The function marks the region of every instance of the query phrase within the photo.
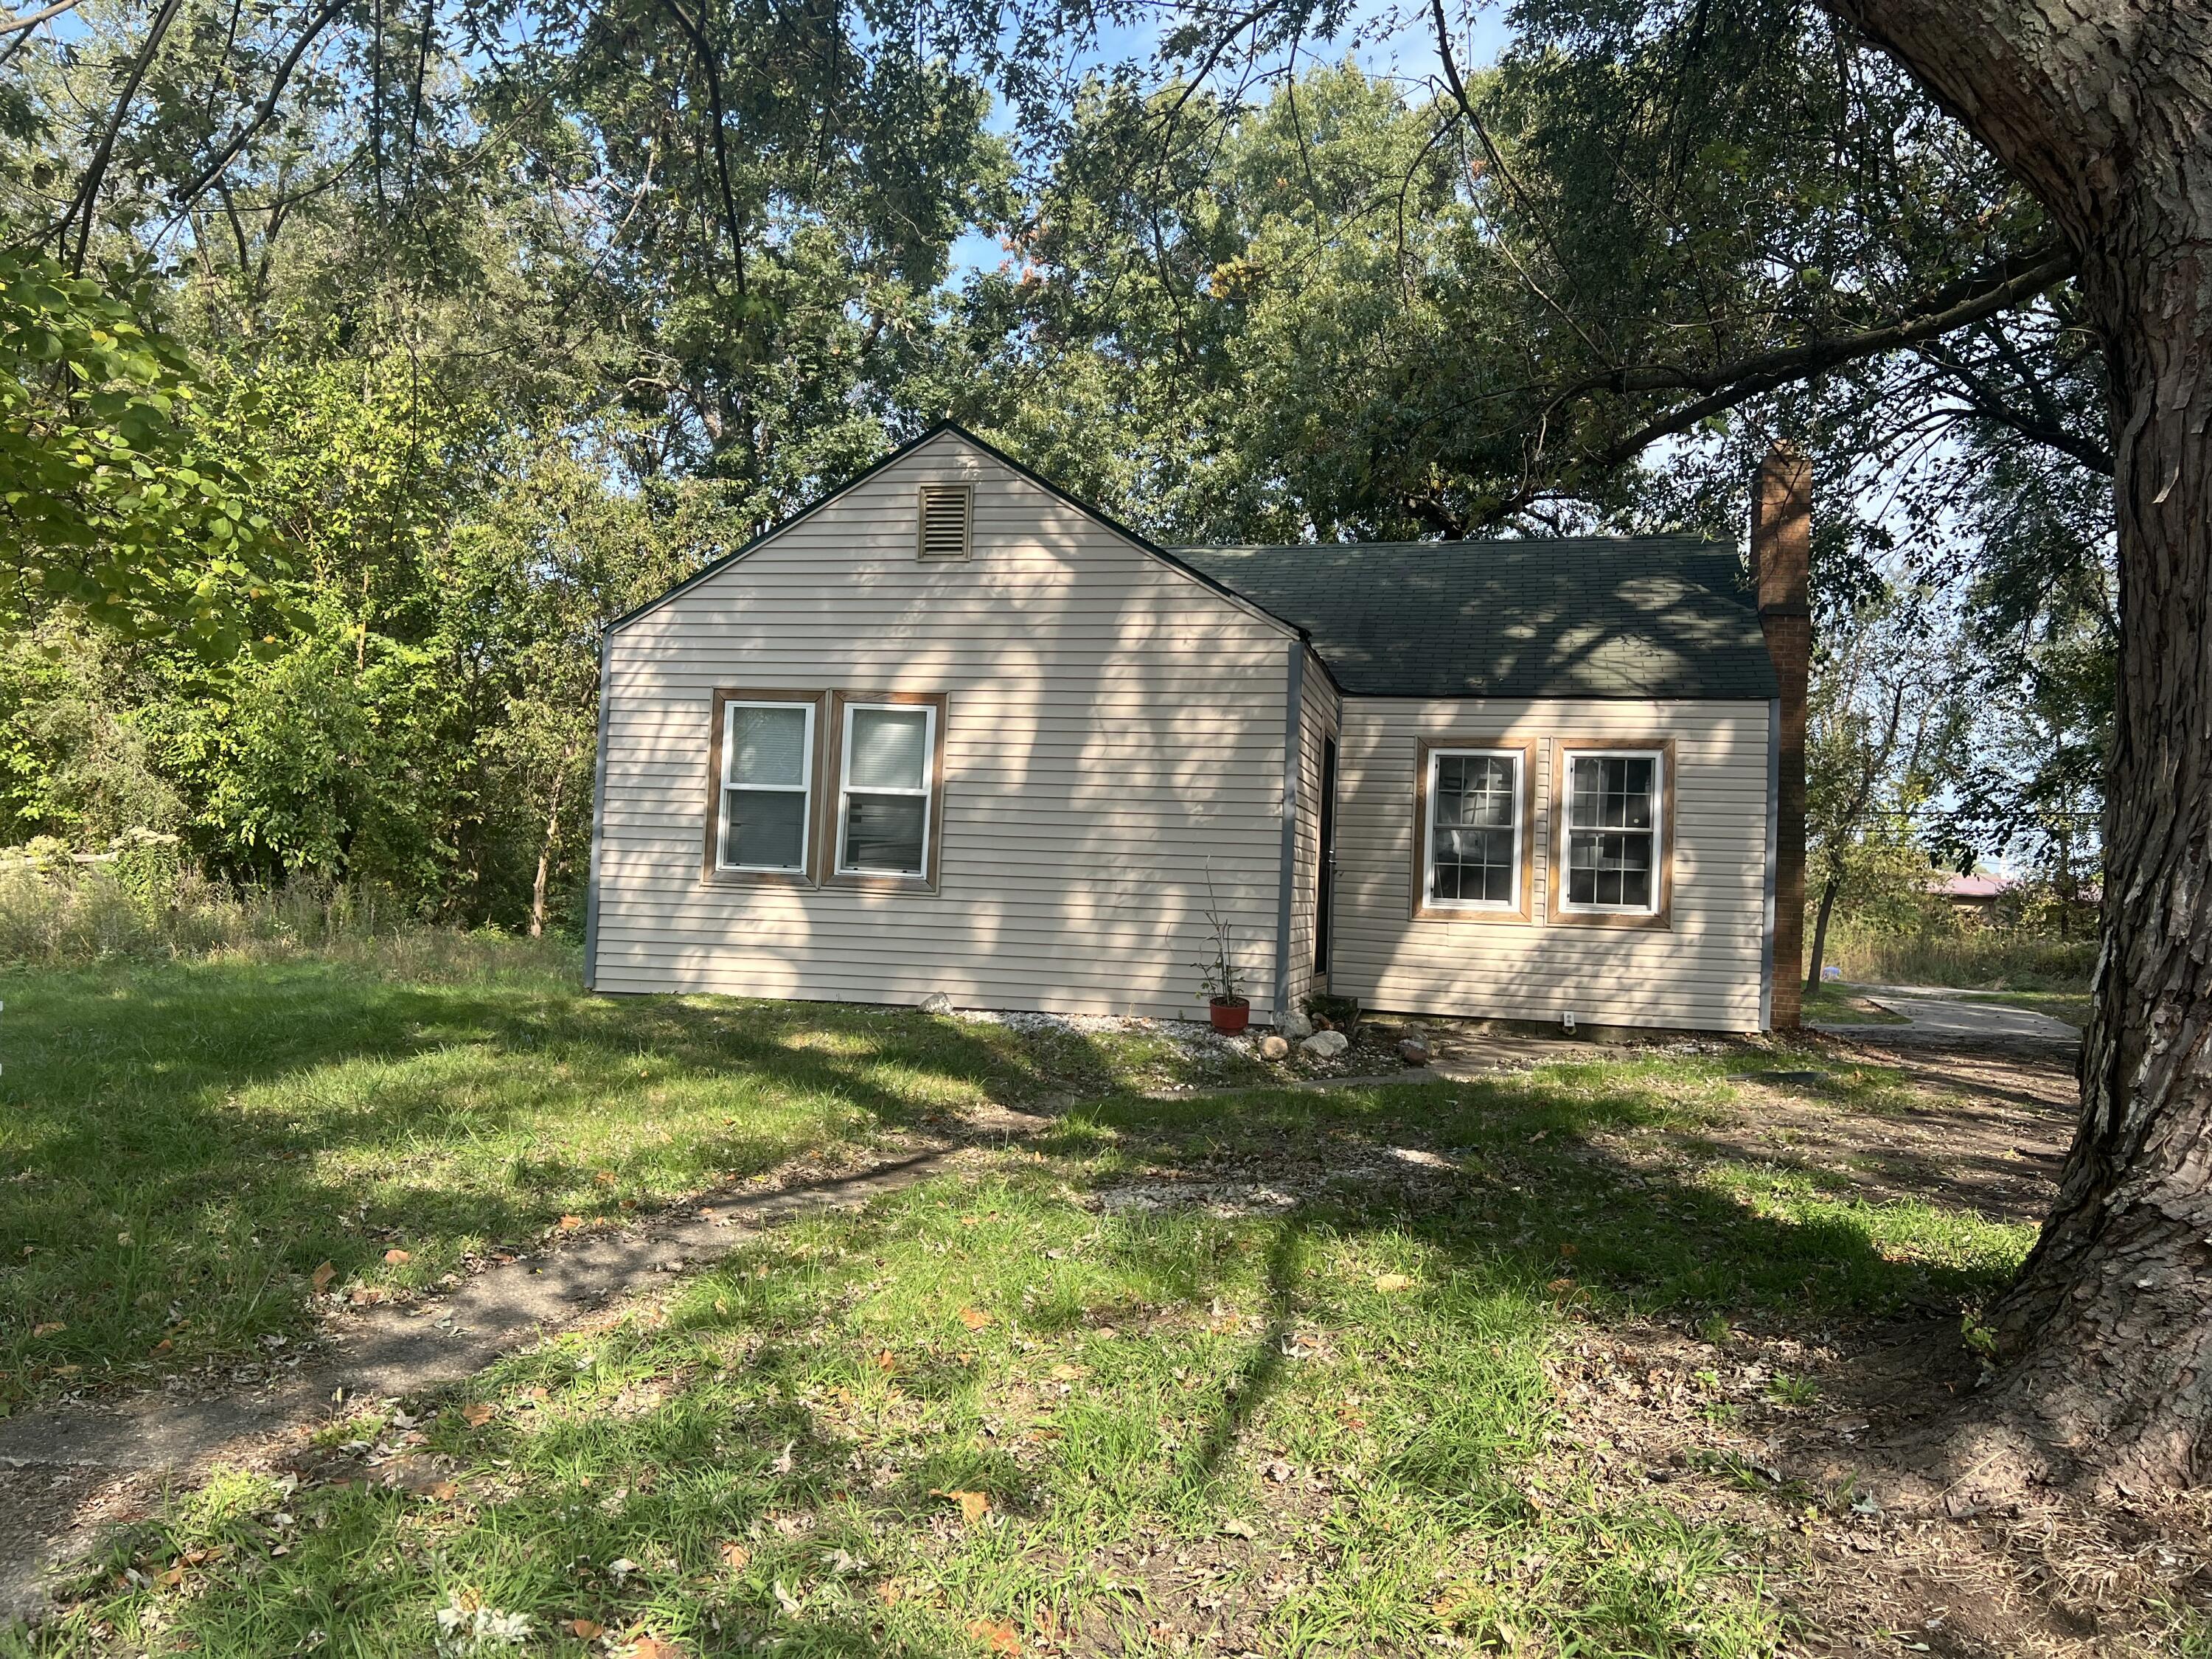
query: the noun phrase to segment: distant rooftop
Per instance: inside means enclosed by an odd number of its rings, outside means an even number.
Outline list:
[[[1650,537],[1170,549],[1173,556],[1307,633],[1346,693],[1374,696],[1771,699],[1778,691],[1752,596],[1733,550],[1692,537]]]

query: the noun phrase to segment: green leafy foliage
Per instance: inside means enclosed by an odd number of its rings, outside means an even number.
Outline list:
[[[134,635],[174,633],[213,658],[239,650],[255,615],[279,612],[274,583],[283,571],[268,519],[248,505],[249,480],[196,433],[189,416],[206,382],[178,341],[145,321],[156,300],[146,285],[123,294],[94,279],[72,276],[53,260],[15,252],[0,255],[0,605],[18,617],[40,606],[68,600],[110,627]]]

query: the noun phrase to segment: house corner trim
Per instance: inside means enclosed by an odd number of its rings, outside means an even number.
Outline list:
[[[1778,908],[1781,763],[1782,703],[1778,698],[1770,701],[1765,808],[1762,945],[1759,1026],[1761,1031],[1771,1031],[1773,1025]]]
[[[594,761],[592,827],[586,884],[583,972],[584,989],[597,990],[597,963],[606,782],[610,702],[609,673],[612,634],[603,631],[599,642],[596,752]]]
[[[1303,678],[1306,646],[1301,639],[1289,642],[1285,697],[1285,747],[1273,1021],[1279,1027],[1291,1013],[1291,924],[1295,897],[1297,829],[1301,804],[1298,793],[1303,741]]]

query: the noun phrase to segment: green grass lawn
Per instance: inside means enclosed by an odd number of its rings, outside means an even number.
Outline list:
[[[38,1394],[130,1378],[252,1349],[259,1339],[306,1329],[314,1273],[329,1262],[331,1289],[425,1286],[501,1243],[527,1240],[570,1214],[589,1219],[661,1204],[808,1153],[860,1151],[964,1107],[1125,1085],[1252,1080],[1260,1068],[1231,1054],[1194,1055],[1148,1036],[1037,1033],[908,1012],[712,1000],[600,999],[583,994],[568,948],[428,933],[321,957],[240,958],[0,975],[0,1408]]]
[[[1819,984],[1806,994],[1802,1006],[1802,1018],[1808,1022],[1844,1024],[1909,1024],[1904,1017],[1887,1012],[1869,1002],[1858,987],[1831,981]]]
[[[1413,1653],[1443,1638],[1486,1651],[1620,1656],[1764,1655],[1787,1635],[1751,1536],[1596,1478],[1605,1448],[1566,1415],[1547,1369],[1565,1346],[1632,1313],[1705,1323],[1951,1309],[1987,1295],[2019,1261],[2033,1232],[1928,1201],[1870,1203],[1845,1182],[1707,1142],[1772,1056],[1733,1051],[1559,1065],[1490,1082],[1163,1102],[1117,1092],[1066,1109],[1039,1135],[856,1212],[792,1224],[599,1325],[507,1359],[458,1395],[360,1415],[322,1436],[331,1462],[299,1480],[227,1474],[113,1540],[46,1644],[199,1654],[498,1652],[726,1654]],[[410,1267],[571,1211],[652,1199],[816,1145],[853,1143],[988,1093],[1034,1098],[1078,1072],[1099,1088],[1159,1057],[1038,1053],[1000,1028],[846,1009],[586,1001],[545,969],[383,980],[303,966],[250,986],[200,969],[82,983],[128,1091],[45,1108],[51,1138],[10,1144],[34,1203],[60,1153],[82,1191],[168,1193],[114,1224],[146,1232],[226,1333],[262,1316],[237,1267],[283,1241],[264,1296],[298,1317],[301,1276],[327,1254],[351,1275],[378,1274],[383,1236],[316,1217],[318,1205],[413,1231]],[[1894,1109],[1893,1074],[1796,1054],[1838,1111]],[[93,1240],[46,1295],[108,1296],[129,1330],[137,1286]],[[184,1194],[246,1147],[297,1149],[263,1186]],[[155,1150],[79,1146],[149,1104],[181,1121]],[[52,1050],[88,1016],[63,993],[45,1011]],[[398,1490],[365,1480],[386,1456],[427,1474]],[[185,1243],[196,1212],[224,1243]],[[186,1130],[210,1143],[189,1157],[165,1149]],[[1775,1379],[1800,1404],[1814,1385]]]

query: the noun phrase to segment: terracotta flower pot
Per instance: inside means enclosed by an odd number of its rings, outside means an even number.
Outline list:
[[[1249,1019],[1249,1005],[1247,999],[1215,997],[1210,1000],[1209,1011],[1212,1028],[1226,1036],[1240,1033],[1247,1028]]]

